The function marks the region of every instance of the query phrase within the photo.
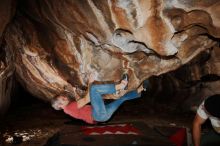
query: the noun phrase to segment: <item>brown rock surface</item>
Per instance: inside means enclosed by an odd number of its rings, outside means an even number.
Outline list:
[[[2,35],[3,35],[4,31],[6,27],[10,22],[14,14],[15,10],[15,1],[13,0],[1,0],[0,9],[0,115],[1,115],[6,112],[10,104],[10,100],[11,92],[13,84],[13,78],[12,73],[13,75],[14,69],[12,59],[12,52],[9,51],[6,45],[6,43]]]
[[[92,72],[97,75],[96,80],[101,82],[106,81],[119,81],[124,72],[128,72],[130,77],[129,90],[136,88],[140,85],[143,80],[148,78],[153,75],[159,75],[176,69],[189,62],[202,52],[207,51],[212,54],[214,47],[218,47],[220,32],[220,18],[217,13],[220,8],[220,3],[218,0],[204,1],[187,1],[177,0],[173,1],[169,0],[165,1],[155,0],[141,0],[137,1],[127,0],[49,0],[22,0],[18,2],[16,14],[10,25],[6,30],[5,38],[7,46],[13,53],[14,57],[14,64],[20,81],[26,89],[34,95],[45,100],[49,100],[56,95],[64,91],[65,87],[71,92],[71,87],[77,87],[79,94],[83,95],[86,91],[88,79],[88,75]],[[206,70],[219,76],[219,67]],[[208,62],[213,62],[214,58]]]

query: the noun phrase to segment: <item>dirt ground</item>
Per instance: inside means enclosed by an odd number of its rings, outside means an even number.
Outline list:
[[[47,143],[48,139],[58,132],[67,125],[82,126],[87,125],[87,124],[79,120],[74,119],[66,115],[61,111],[56,111],[51,108],[49,104],[39,100],[32,97],[25,97],[24,100],[12,105],[12,106],[8,113],[1,119],[0,124],[0,134],[1,140],[0,144],[3,146],[10,146],[16,144],[23,146],[43,146]],[[186,127],[190,128],[193,119],[194,113],[184,113],[179,111],[172,107],[162,104],[149,104],[145,96],[140,99],[126,102],[113,116],[106,124],[123,123],[141,122],[151,127],[159,126],[170,127]]]

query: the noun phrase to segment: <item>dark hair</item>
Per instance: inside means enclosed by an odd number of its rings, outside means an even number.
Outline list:
[[[216,94],[211,96],[206,99],[204,104],[205,108],[209,114],[210,114],[215,117],[220,118],[220,94]]]

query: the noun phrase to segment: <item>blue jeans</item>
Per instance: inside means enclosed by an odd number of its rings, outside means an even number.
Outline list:
[[[120,98],[110,103],[105,105],[102,95],[107,94],[112,94],[116,93],[115,84],[102,84],[100,85],[91,85],[90,90],[90,97],[92,108],[92,115],[95,121],[103,122],[109,120],[112,115],[119,107],[121,104],[127,100],[138,98],[142,95],[140,94],[138,94],[136,90],[128,92]]]

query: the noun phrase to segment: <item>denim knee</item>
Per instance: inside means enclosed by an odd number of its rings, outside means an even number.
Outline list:
[[[91,92],[97,91],[98,87],[95,85],[91,85],[90,89],[90,93]]]

